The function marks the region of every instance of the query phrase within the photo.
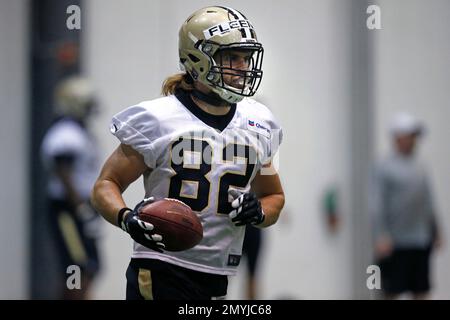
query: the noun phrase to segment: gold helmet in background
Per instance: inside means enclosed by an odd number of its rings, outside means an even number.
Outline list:
[[[55,110],[58,115],[67,116],[79,119],[82,119],[89,115],[92,110],[95,106],[95,98],[93,86],[91,84],[86,78],[79,76],[72,76],[63,80],[56,86],[54,94],[55,106]]]

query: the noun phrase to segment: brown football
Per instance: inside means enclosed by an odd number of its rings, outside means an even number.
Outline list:
[[[165,250],[170,251],[181,251],[189,249],[198,244],[203,239],[203,228],[199,218],[191,209],[188,205],[176,199],[165,198],[158,200],[143,207],[139,210],[139,218],[154,225],[156,233],[162,236],[162,241],[165,245]]]

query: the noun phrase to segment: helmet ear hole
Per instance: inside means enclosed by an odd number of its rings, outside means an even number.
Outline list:
[[[192,54],[188,54],[188,56],[193,63],[196,63],[200,61],[200,59]]]

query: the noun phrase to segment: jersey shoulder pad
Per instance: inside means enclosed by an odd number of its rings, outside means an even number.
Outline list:
[[[170,123],[170,119],[175,114],[179,113],[177,109],[179,107],[176,102],[177,100],[172,96],[168,96],[149,101],[144,101],[132,106],[126,108],[113,116],[110,125],[110,132],[117,137],[121,143],[128,145],[143,155],[146,162],[150,167],[154,167],[154,156],[153,145],[154,141],[161,137],[164,125]]]

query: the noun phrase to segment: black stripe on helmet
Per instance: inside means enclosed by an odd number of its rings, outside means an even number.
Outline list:
[[[228,11],[229,18],[231,21],[230,16],[230,15],[234,17],[233,18],[237,20],[242,19],[246,19],[246,18],[242,13],[237,10],[231,8],[220,6],[216,6],[218,7]],[[248,31],[243,28],[239,29],[239,30],[241,34],[242,38],[248,38],[252,37],[256,39],[251,32],[249,34]],[[241,17],[238,16],[240,15]]]
[[[238,14],[231,9],[227,7],[219,6],[218,7],[228,11],[229,17],[230,15],[234,17],[233,18],[238,20],[239,18]]]
[[[245,15],[243,14],[241,14],[243,13],[237,10],[234,11],[236,11],[245,19],[247,19]]]

